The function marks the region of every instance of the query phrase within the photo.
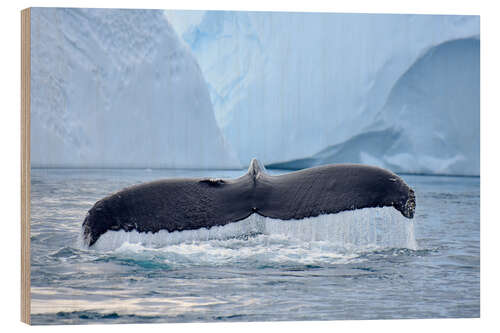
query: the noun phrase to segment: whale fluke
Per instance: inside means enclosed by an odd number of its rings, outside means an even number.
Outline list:
[[[91,247],[102,234],[109,230],[119,230],[157,233],[161,229],[171,232],[219,226],[242,220],[255,213],[266,217],[284,220],[299,219],[361,208],[392,206],[408,218],[414,218],[415,198],[414,191],[398,176],[388,170],[371,166],[355,164],[344,164],[320,166],[276,176],[267,174],[265,168],[257,159],[252,159],[247,174],[235,179],[201,178],[166,179],[129,187],[98,201],[88,212],[82,226],[85,242]]]

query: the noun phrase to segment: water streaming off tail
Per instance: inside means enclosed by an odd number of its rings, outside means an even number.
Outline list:
[[[368,208],[359,210],[342,212],[337,214],[321,215],[317,217],[300,220],[286,221],[274,220],[265,218],[265,224],[266,232],[270,234],[280,234],[305,241],[326,241],[333,245],[350,249],[373,247],[380,248],[403,248],[416,249],[413,220],[405,218],[395,209],[388,207],[382,208]]]
[[[93,247],[98,250],[111,250],[119,248],[124,244],[135,245],[146,248],[159,248],[172,245],[186,243],[196,243],[213,240],[240,239],[260,235],[267,235],[266,242],[270,239],[284,239],[294,242],[312,243],[319,242],[340,249],[351,251],[359,251],[383,248],[401,248],[416,249],[413,220],[406,219],[394,209],[389,207],[382,208],[369,208],[326,215],[298,220],[290,220],[286,221],[269,218],[254,214],[244,220],[223,226],[178,232],[168,232],[163,230],[154,234],[122,231],[109,231],[102,235]]]

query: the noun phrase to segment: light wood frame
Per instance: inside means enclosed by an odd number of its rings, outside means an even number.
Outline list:
[[[30,187],[30,79],[31,63],[30,54],[31,48],[30,39],[31,35],[30,8],[21,11],[21,321],[27,324],[31,323],[30,262],[30,206],[31,202]]]

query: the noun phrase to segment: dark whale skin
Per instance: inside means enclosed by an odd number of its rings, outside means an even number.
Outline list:
[[[102,234],[109,230],[122,230],[154,233],[164,229],[170,232],[220,226],[242,220],[255,213],[266,217],[284,220],[299,219],[363,208],[392,206],[408,218],[413,218],[415,207],[415,193],[400,177],[389,171],[378,167],[356,164],[343,164],[320,166],[276,176],[267,174],[258,161],[253,159],[247,173],[237,179],[167,179],[142,184],[126,188],[100,200],[89,210],[82,226],[85,243],[92,246]]]

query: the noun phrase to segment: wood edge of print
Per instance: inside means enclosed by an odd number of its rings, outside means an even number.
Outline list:
[[[21,321],[27,324],[31,324],[31,302],[30,269],[30,193],[30,71],[31,67],[30,54],[30,39],[31,35],[30,14],[30,7],[21,11]]]

